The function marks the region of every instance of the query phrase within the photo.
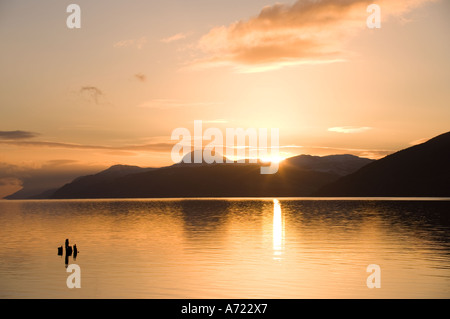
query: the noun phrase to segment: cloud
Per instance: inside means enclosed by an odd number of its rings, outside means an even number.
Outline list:
[[[430,138],[421,138],[423,139],[416,140],[409,143],[409,144],[413,146],[417,145],[422,144],[430,140]]]
[[[6,140],[10,140],[27,139],[33,138],[39,135],[39,134],[31,132],[25,131],[15,130],[17,131],[0,131],[0,139]]]
[[[75,161],[61,159],[49,161],[40,165],[29,165],[20,166],[12,164],[0,162],[0,198],[18,191],[25,196],[30,196],[39,194],[46,190],[60,187],[78,177],[95,173],[106,168],[102,166],[83,165]]]
[[[222,103],[212,102],[192,102],[180,100],[172,99],[155,99],[153,100],[147,101],[137,106],[137,107],[141,108],[158,109],[170,109],[174,108],[193,107],[203,107],[216,106]]]
[[[114,43],[113,47],[116,48],[121,48],[134,47],[138,49],[142,49],[147,42],[147,38],[145,37],[140,37],[142,38],[135,39],[131,39],[119,41],[115,43]]]
[[[147,79],[145,74],[141,73],[138,73],[133,76],[139,81],[142,82],[146,82],[146,78]]]
[[[323,156],[343,154],[351,154],[356,156],[374,159],[379,159],[391,154],[395,152],[395,150],[366,149],[344,148],[335,147],[317,146],[312,146],[288,145],[280,146],[280,150],[287,150],[291,157],[300,154],[305,154],[319,156]]]
[[[347,126],[343,127],[333,127],[328,129],[328,131],[333,132],[348,134],[357,133],[362,133],[368,131],[372,129],[371,127],[358,127]]]
[[[9,177],[19,171],[20,171],[20,169],[17,165],[6,163],[0,162],[0,178],[4,178]]]
[[[215,120],[207,120],[203,121],[203,123],[212,124],[224,124],[229,123],[229,121],[224,119],[217,119]]]
[[[59,167],[74,164],[78,163],[78,161],[77,160],[63,159],[58,159],[56,160],[51,160],[47,161],[47,164],[53,167]]]
[[[124,157],[132,157],[137,155],[139,155],[133,152],[123,151],[109,151],[111,152],[106,152],[107,155],[117,156]]]
[[[0,199],[17,191],[21,189],[23,185],[22,181],[20,179],[12,177],[7,177],[9,178],[0,178]]]
[[[163,152],[170,151],[173,147],[175,143],[160,143],[140,144],[120,146],[114,147],[115,146],[95,145],[78,144],[57,142],[39,141],[4,141],[0,140],[0,144],[21,147],[48,148],[70,149],[75,150],[83,150],[116,151],[134,151],[157,152]]]
[[[178,33],[174,35],[166,38],[161,39],[161,42],[166,43],[170,43],[184,39],[190,36],[190,33]]]
[[[205,56],[192,63],[193,67],[206,67],[232,65],[240,72],[260,72],[277,69],[288,66],[303,64],[331,63],[345,61],[349,58],[349,53],[345,49],[345,42],[357,33],[367,29],[366,21],[369,15],[366,8],[374,2],[370,0],[298,0],[293,5],[283,4],[276,4],[264,7],[258,16],[245,20],[238,21],[226,26],[221,26],[213,28],[199,40],[197,47]],[[375,2],[381,7],[382,21],[391,16],[399,16],[425,3],[437,0],[379,0]]]
[[[4,178],[0,178],[0,186],[21,186],[22,184],[20,180],[16,178],[12,177],[8,177]]]
[[[101,98],[105,97],[104,96],[103,92],[98,88],[94,86],[85,86],[80,89],[80,94],[86,96],[97,105],[100,103]]]

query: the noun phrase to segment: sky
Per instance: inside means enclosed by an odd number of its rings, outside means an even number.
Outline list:
[[[237,0],[93,1],[73,0],[1,1],[0,6],[0,164],[0,198],[20,188],[26,179],[43,172],[70,178],[118,164],[158,167],[173,164],[170,153],[175,143],[170,136],[176,128],[194,129],[194,120],[203,120],[204,128],[213,127],[225,132],[226,128],[278,128],[280,132],[280,151],[283,157],[305,154],[319,155],[350,154],[377,159],[449,131],[450,102],[450,37],[450,0],[326,0],[308,1]],[[81,28],[68,29],[66,7],[75,2],[81,9]],[[369,29],[366,22],[370,14],[366,9],[372,3],[379,5],[381,12],[381,28]]]

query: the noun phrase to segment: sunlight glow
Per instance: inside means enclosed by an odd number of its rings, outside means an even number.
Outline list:
[[[287,159],[281,156],[270,156],[268,157],[264,157],[260,158],[260,161],[266,163],[279,163]]]

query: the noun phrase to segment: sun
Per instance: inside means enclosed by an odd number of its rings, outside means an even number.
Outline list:
[[[285,160],[286,158],[282,156],[278,155],[273,155],[275,156],[267,156],[261,157],[258,159],[262,162],[267,163],[279,163]]]

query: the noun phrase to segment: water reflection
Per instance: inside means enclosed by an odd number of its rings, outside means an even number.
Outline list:
[[[450,202],[317,200],[284,199],[280,200],[267,199],[235,200],[216,199],[206,200],[174,200],[54,201],[0,202],[0,286],[0,298],[28,297],[35,298],[183,298],[254,299],[299,298],[450,298]],[[83,255],[76,260],[89,276],[84,276],[85,287],[76,292],[66,289],[67,272],[61,271],[63,263],[70,265],[75,259],[75,249],[71,255],[65,253],[63,239],[67,237],[81,246]],[[382,289],[375,290],[366,288],[367,268],[368,264],[378,264],[382,269]],[[58,246],[59,259],[55,260]]]
[[[185,238],[195,245],[204,246],[208,243],[204,242],[213,240],[217,242],[226,235],[222,229],[225,227],[229,210],[229,202],[222,200],[200,201],[202,200],[183,200],[178,203],[179,212],[181,213],[181,218],[183,222],[184,231]]]
[[[273,228],[273,243],[274,259],[278,260],[282,254],[284,249],[285,231],[282,212],[281,207],[279,200],[274,199]]]

